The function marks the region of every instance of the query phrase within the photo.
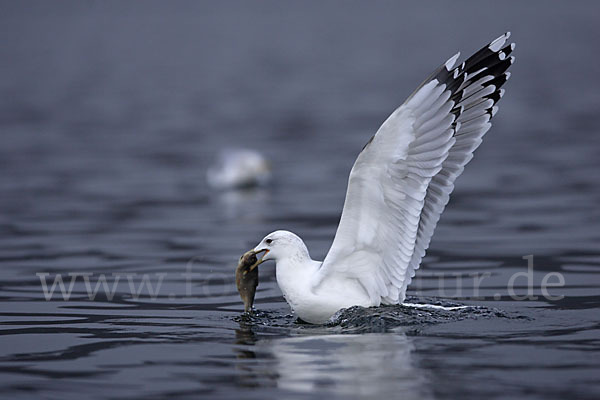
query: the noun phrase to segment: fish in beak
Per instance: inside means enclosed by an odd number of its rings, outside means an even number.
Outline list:
[[[252,310],[256,289],[259,282],[257,266],[261,264],[268,250],[259,251],[251,250],[243,254],[236,269],[236,285],[241,298],[244,303],[244,311],[248,312]],[[256,256],[264,251],[266,252],[260,259]]]

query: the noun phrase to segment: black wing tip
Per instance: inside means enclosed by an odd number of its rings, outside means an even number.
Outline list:
[[[445,84],[450,85],[449,79],[453,81],[458,79],[460,75],[469,74],[469,78],[478,75],[481,77],[485,76],[486,70],[506,60],[510,60],[510,64],[514,63],[515,58],[511,54],[517,45],[514,42],[506,44],[511,35],[509,30],[475,53],[458,66],[454,67],[459,56],[460,52],[449,58],[432,78],[437,79],[440,84]]]
[[[471,74],[470,79],[475,72],[483,73],[486,68],[490,68],[494,64],[509,59],[514,63],[514,57],[508,58],[516,46],[514,43],[505,44],[511,35],[511,31],[507,31],[476,52],[466,60],[456,67],[455,65],[460,55],[459,51],[451,57],[434,72],[426,82],[430,82],[435,79],[441,84],[446,84],[448,88],[453,93],[464,83],[466,79],[461,79],[461,75]],[[488,59],[494,57],[493,62]],[[461,81],[457,86],[456,81]]]
[[[471,108],[462,106],[476,101],[477,93],[486,88],[493,85],[493,93],[483,96],[483,98],[492,100],[492,104],[481,112],[489,114],[490,119],[497,113],[498,109],[497,103],[503,96],[505,91],[502,87],[510,77],[511,73],[506,70],[514,63],[515,57],[511,54],[516,47],[515,43],[506,43],[510,36],[510,32],[506,32],[472,55],[459,66],[455,68],[463,77],[462,82],[458,86],[454,82],[448,85],[448,89],[452,91],[451,99],[457,104],[452,111],[457,120],[465,109]],[[472,85],[481,82],[481,89],[469,89]],[[455,131],[459,130],[458,126]]]
[[[512,75],[506,70],[515,62],[515,57],[511,55],[516,46],[514,42],[506,44],[511,35],[509,30],[472,55],[460,64],[455,66],[461,52],[454,55],[438,68],[426,82],[436,81],[440,84],[446,85],[446,89],[451,92],[450,98],[456,105],[451,111],[456,120],[467,108],[461,102],[467,101],[483,89],[493,85],[495,90],[490,94],[484,97],[493,100],[492,105],[483,111],[493,117],[498,110],[496,104],[504,94],[504,89],[500,88]],[[489,76],[488,80],[479,84],[481,89],[468,89],[471,85]]]

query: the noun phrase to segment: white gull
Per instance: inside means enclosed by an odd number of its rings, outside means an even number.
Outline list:
[[[515,43],[507,44],[510,33],[506,33],[490,43],[455,68],[458,53],[441,66],[386,120],[360,153],[351,171],[342,216],[332,245],[323,262],[312,260],[302,239],[288,231],[276,231],[266,236],[255,248],[255,252],[264,252],[262,261],[275,260],[277,282],[294,313],[305,322],[323,323],[340,309],[358,305],[366,307],[403,303],[407,289],[428,247],[435,227],[454,187],[454,181],[461,173],[491,126],[490,120],[498,110],[496,104],[505,92],[501,87],[511,75],[507,70],[514,61],[511,55]]]

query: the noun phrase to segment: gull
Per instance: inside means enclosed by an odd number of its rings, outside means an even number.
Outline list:
[[[266,185],[269,181],[271,177],[270,165],[260,152],[248,149],[226,149],[220,153],[216,163],[207,170],[207,181],[209,185],[216,189],[224,190],[257,187]]]
[[[426,252],[436,225],[454,187],[455,180],[461,173],[491,126],[490,120],[498,110],[497,103],[504,93],[502,86],[511,75],[507,70],[514,63],[514,43],[506,44],[511,32],[507,32],[455,67],[460,52],[450,58],[422,83],[410,97],[388,117],[360,153],[351,170],[342,215],[331,247],[323,262],[312,260],[302,239],[292,232],[280,230],[268,234],[252,251],[263,254],[259,262],[275,260],[277,283],[293,312],[303,321],[315,324],[324,323],[341,309],[356,306],[368,307],[403,303],[407,289]]]

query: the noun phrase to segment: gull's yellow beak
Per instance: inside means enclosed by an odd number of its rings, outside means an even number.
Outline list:
[[[257,251],[254,253],[257,255],[263,252],[265,252],[259,260],[258,264],[260,264],[265,261],[264,258],[269,252],[271,250],[265,249]]]
[[[250,271],[254,270],[257,267],[265,261],[264,258],[267,254],[270,251],[267,249],[263,249],[265,250],[255,251],[254,254],[257,255],[263,252],[265,252],[264,253],[260,259],[252,266],[250,267]]]

